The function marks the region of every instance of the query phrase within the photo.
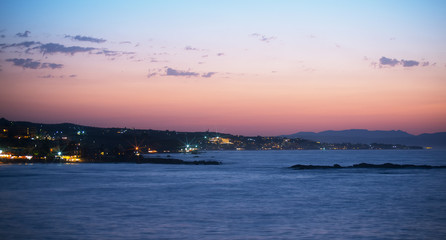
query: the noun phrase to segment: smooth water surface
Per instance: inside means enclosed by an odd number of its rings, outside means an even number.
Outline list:
[[[446,165],[446,151],[373,151],[361,150],[357,151],[215,151],[197,155],[171,154],[171,157],[187,160],[217,160],[223,162],[221,166],[134,164],[81,164],[73,165],[51,164],[17,165],[0,165],[0,239],[446,239],[446,169],[350,169],[292,170],[287,167],[297,164],[332,165],[336,163],[345,166],[363,162],[378,164],[384,163]]]

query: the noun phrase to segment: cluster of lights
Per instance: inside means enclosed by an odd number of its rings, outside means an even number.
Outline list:
[[[7,153],[3,153],[2,149],[1,151],[0,149],[0,158],[13,159],[26,159],[31,160],[32,158],[32,156],[27,156],[29,155],[23,156],[17,156]]]
[[[69,162],[80,162],[81,160],[79,156],[75,155],[71,156],[65,155],[60,156],[59,154],[60,158],[61,159],[62,159]]]
[[[153,150],[150,148],[148,148],[148,153],[157,153],[157,150]]]
[[[62,152],[58,151],[56,156],[58,159],[62,159],[68,162],[79,162],[81,161],[80,156],[76,155],[62,155]]]
[[[192,145],[187,144],[183,151],[187,153],[188,152],[190,152],[198,150],[198,146],[196,144],[195,147],[191,146]]]

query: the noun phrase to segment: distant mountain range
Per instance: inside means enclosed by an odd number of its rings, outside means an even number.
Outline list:
[[[283,135],[283,137],[296,138],[300,138],[329,143],[362,143],[366,144],[377,143],[395,144],[412,145],[427,147],[440,148],[446,149],[446,132],[432,133],[428,133],[417,135],[413,135],[400,130],[384,131],[371,131],[363,129],[352,129],[350,130],[334,131],[330,130],[317,133],[313,132],[300,132],[288,135]]]

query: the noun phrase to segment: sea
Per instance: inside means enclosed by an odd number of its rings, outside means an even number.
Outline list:
[[[334,165],[349,166],[359,163],[381,164],[386,163],[446,166],[446,151],[434,150],[331,150],[324,151],[302,150],[298,151],[212,151],[195,154],[155,154],[149,156],[177,158],[190,161],[201,160],[221,161],[223,165],[179,165],[118,163],[114,164],[50,164],[0,165],[0,239],[199,239],[446,239],[446,169],[358,169],[354,168],[301,170],[289,169],[293,164]]]

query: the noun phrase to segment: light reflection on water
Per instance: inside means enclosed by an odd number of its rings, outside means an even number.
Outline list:
[[[335,163],[345,166],[363,162],[379,164],[384,163],[446,165],[446,152],[436,151],[249,151],[243,152],[209,152],[198,155],[171,155],[171,157],[187,160],[216,160],[224,162],[219,166],[128,164],[94,164],[60,165],[56,164],[12,165],[0,165],[0,239],[237,239],[429,239],[444,239],[446,235],[446,169],[440,169],[391,169],[387,170],[375,169],[290,170],[286,167],[296,164],[331,165]]]

